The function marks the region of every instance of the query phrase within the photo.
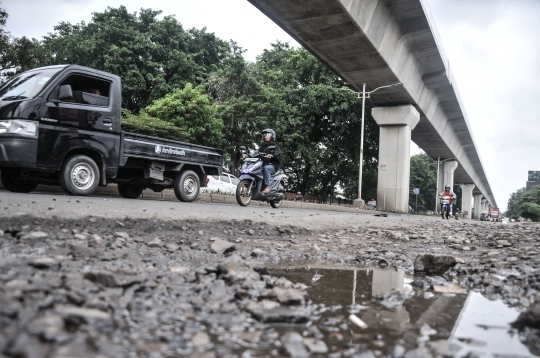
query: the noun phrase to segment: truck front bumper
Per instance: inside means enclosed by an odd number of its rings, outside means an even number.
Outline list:
[[[37,153],[38,141],[36,137],[30,137],[8,134],[0,134],[0,168],[35,168],[37,163]]]

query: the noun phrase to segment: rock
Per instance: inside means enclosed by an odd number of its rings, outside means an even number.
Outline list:
[[[303,337],[299,333],[295,332],[288,332],[281,337],[281,349],[282,353],[289,357],[294,358],[307,358],[311,355],[306,348],[303,343]]]
[[[414,264],[414,272],[424,272],[428,274],[444,274],[448,269],[452,267],[457,263],[465,263],[462,259],[449,255],[423,254],[419,254],[416,258]]]
[[[515,262],[519,261],[519,258],[514,256],[509,256],[511,257],[507,257],[505,261],[508,262]]]
[[[520,329],[527,327],[538,329],[540,328],[540,301],[532,304],[526,311],[521,313],[516,320],[511,325],[512,327]]]
[[[115,232],[114,235],[114,237],[119,237],[125,239],[131,238],[130,237],[130,235],[126,232]],[[123,224],[120,226],[124,226]]]
[[[249,235],[255,235],[255,231],[253,229],[249,229],[248,232]]]
[[[267,309],[259,307],[250,310],[250,312],[255,319],[262,323],[281,323],[302,324],[306,323],[310,321],[310,313],[306,309],[302,308],[296,308],[292,309],[288,307],[278,307]]]
[[[457,285],[453,285],[451,286],[433,286],[433,291],[439,293],[449,293],[460,294],[464,293],[464,289]]]
[[[104,244],[104,240],[103,239],[100,235],[96,234],[94,234],[88,239],[87,244],[90,247],[99,247],[103,245]]]
[[[504,247],[509,247],[513,245],[508,241],[506,240],[496,240],[496,242],[498,245],[502,245]]]
[[[313,338],[303,338],[302,342],[307,348],[311,354],[318,354],[316,353],[324,354],[328,352],[328,348],[325,342],[324,341]]]
[[[213,253],[219,254],[223,254],[234,251],[236,247],[235,246],[235,245],[227,241],[217,238],[216,237],[213,243],[212,243],[210,248]]]
[[[263,297],[275,297],[278,302],[285,305],[301,305],[307,297],[307,292],[301,290],[289,288],[290,289],[286,289],[279,287],[275,287],[265,295],[263,293]]]
[[[210,339],[208,335],[206,333],[202,332],[199,332],[195,334],[191,340],[191,344],[192,343],[194,347],[201,347],[210,344]]]
[[[135,277],[131,277],[129,278],[120,276],[108,271],[91,271],[85,272],[84,277],[89,280],[103,285],[109,287],[122,287],[132,285],[132,284],[141,282],[141,280]]]
[[[316,255],[320,253],[322,251],[320,247],[318,245],[314,245],[309,248],[308,253],[312,255]]]
[[[152,247],[161,247],[163,245],[163,241],[158,237],[154,238],[154,239],[147,243],[147,246]]]
[[[409,295],[403,292],[400,291],[394,292],[387,294],[386,293],[378,303],[383,306],[390,309],[392,308],[399,307],[409,298]]]
[[[70,338],[68,334],[64,331],[64,321],[60,315],[48,315],[43,317],[33,320],[28,326],[30,333],[38,336],[42,339],[47,342],[56,343],[61,343],[66,342]]]
[[[218,266],[219,277],[231,283],[247,279],[260,280],[260,275],[254,270],[250,264],[237,255],[233,254],[233,255],[221,261]]]
[[[265,251],[259,248],[255,248],[257,249],[252,250],[251,255],[253,257],[263,258],[264,257],[268,257],[268,253]]]
[[[39,240],[47,238],[49,236],[48,233],[41,231],[32,231],[32,232],[25,234],[21,235],[20,239],[23,240]]]
[[[56,308],[56,312],[61,316],[68,327],[73,326],[77,327],[82,324],[87,324],[105,333],[110,333],[113,329],[113,321],[111,316],[109,313],[94,309],[82,308],[70,306],[60,306]]]
[[[39,258],[32,261],[29,264],[34,267],[40,269],[47,269],[56,265],[57,265],[57,261],[51,258],[43,257],[45,258]]]
[[[165,245],[165,249],[169,252],[174,252],[178,250],[179,249],[179,245],[172,243],[168,243],[166,244]]]
[[[495,275],[486,275],[483,280],[483,284],[486,286],[491,285],[495,287],[502,287],[504,283],[504,279],[502,277]]]
[[[180,274],[184,274],[190,271],[190,268],[183,266],[172,266],[171,268],[170,266],[170,271],[174,273]]]

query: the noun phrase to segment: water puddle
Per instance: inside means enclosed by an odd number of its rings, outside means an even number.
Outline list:
[[[516,331],[508,325],[518,317],[519,312],[499,301],[490,301],[479,293],[473,292],[466,294],[436,293],[413,290],[410,284],[416,278],[411,275],[391,269],[349,269],[311,268],[307,267],[271,270],[272,275],[286,278],[292,281],[306,284],[311,299],[317,306],[311,326],[307,329],[275,328],[282,333],[292,331],[316,336],[327,344],[330,354],[335,353],[337,357],[369,350],[376,356],[403,356],[407,352],[415,350],[416,356],[430,356],[434,354],[459,357],[471,356],[486,357],[535,357],[520,340]],[[351,313],[368,326],[363,329],[350,320]]]

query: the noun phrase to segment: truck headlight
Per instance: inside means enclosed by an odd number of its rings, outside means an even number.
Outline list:
[[[8,120],[6,121],[0,121],[0,134],[17,134],[25,136],[31,136],[36,137],[38,132],[38,124],[36,121],[18,120]]]

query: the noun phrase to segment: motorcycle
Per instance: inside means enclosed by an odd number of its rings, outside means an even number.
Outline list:
[[[454,214],[455,219],[458,220],[461,216],[460,210],[458,209],[457,208]]]
[[[281,206],[281,202],[285,199],[284,181],[287,179],[282,170],[278,170],[270,177],[270,192],[267,194],[262,194],[263,176],[263,158],[275,148],[274,146],[269,146],[265,153],[254,153],[243,159],[244,162],[241,168],[241,173],[240,180],[237,186],[236,193],[236,198],[239,205],[246,206],[250,204],[251,200],[256,200],[265,202],[269,202],[272,207],[277,209]],[[246,154],[246,147],[241,147],[241,153]]]
[[[441,214],[443,219],[449,219],[448,217],[450,209],[450,197],[448,196],[441,196],[440,199],[441,199],[440,204],[441,202]]]

